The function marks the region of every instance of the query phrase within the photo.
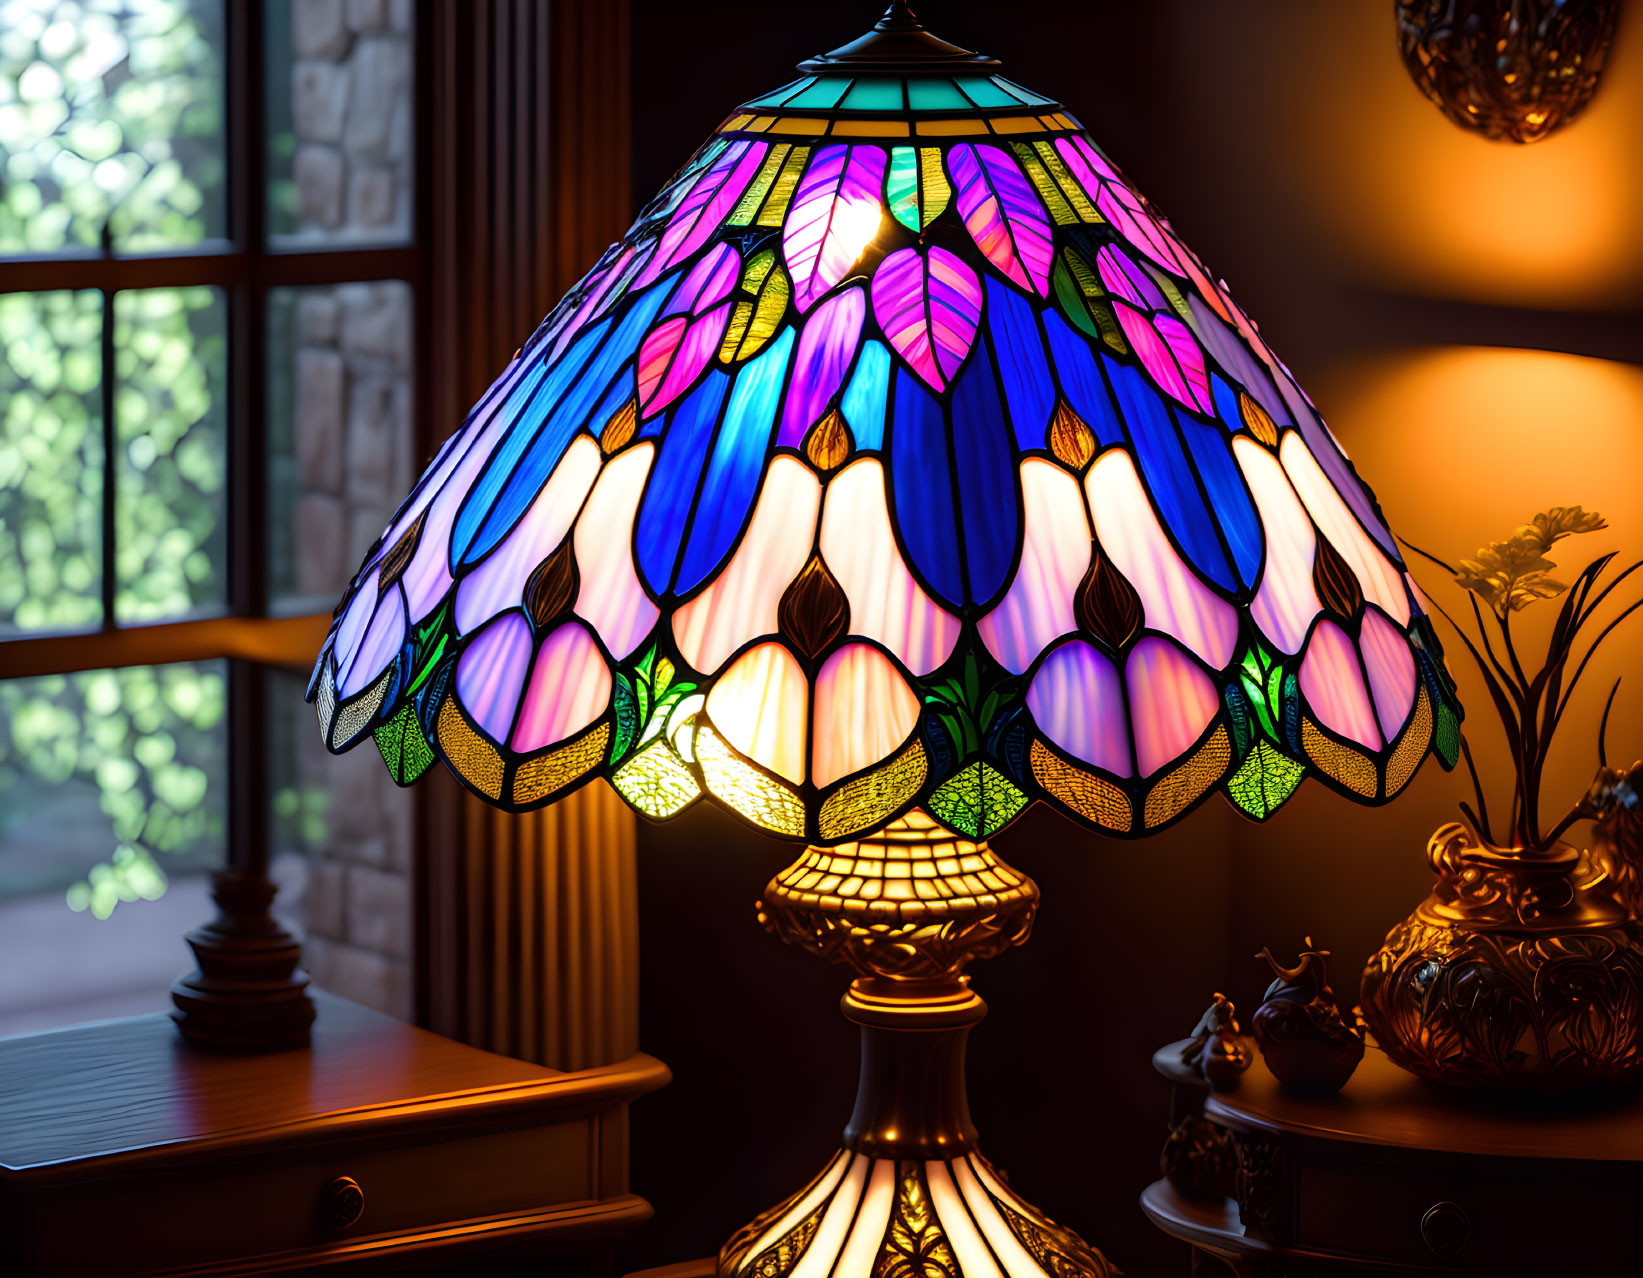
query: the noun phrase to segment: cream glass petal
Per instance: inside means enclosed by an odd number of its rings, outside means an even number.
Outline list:
[[[591,625],[616,660],[625,659],[654,628],[659,612],[645,592],[634,565],[632,541],[634,522],[656,448],[648,440],[620,454],[606,465],[594,486],[576,526],[573,543],[580,583],[574,611]]]
[[[862,1196],[867,1174],[874,1160],[858,1155],[845,1174],[834,1196],[828,1204],[813,1238],[796,1268],[791,1271],[791,1278],[828,1278],[848,1234]]]
[[[808,1218],[810,1214],[833,1190],[857,1156],[849,1151],[841,1150],[809,1190],[761,1234],[747,1249],[747,1255],[758,1256]]]
[[[1146,626],[1172,635],[1213,667],[1224,668],[1231,659],[1237,634],[1237,615],[1232,606],[1204,586],[1183,562],[1158,521],[1128,452],[1114,447],[1097,459],[1085,480],[1095,531],[1102,548],[1143,600]]]
[[[759,636],[776,633],[778,603],[811,554],[821,497],[821,484],[810,468],[787,454],[771,462],[752,520],[734,556],[708,588],[673,615],[674,637],[682,656],[695,670],[712,675],[736,649]]]
[[[1326,620],[1319,622],[1307,646],[1299,677],[1301,691],[1320,722],[1338,735],[1354,740],[1373,750],[1380,750],[1382,743],[1374,709],[1364,682],[1357,655],[1350,640],[1338,626]]]
[[[875,458],[861,458],[848,466],[829,483],[820,536],[821,555],[850,602],[850,633],[882,643],[915,676],[926,675],[947,661],[959,637],[961,622],[930,599],[910,573],[890,527],[882,464]]]
[[[812,773],[816,786],[824,786],[885,759],[905,742],[917,721],[920,703],[892,662],[877,649],[864,644],[850,644],[836,651],[823,666],[816,680],[813,726]]]
[[[1014,1278],[1033,1275],[1040,1268],[974,1175],[967,1159],[956,1159],[951,1165],[953,1178],[980,1231],[1007,1272]]]
[[[1286,472],[1317,527],[1352,568],[1367,600],[1382,607],[1400,627],[1409,624],[1409,601],[1399,573],[1367,533],[1326,476],[1298,433],[1287,431],[1280,444],[1280,454]]]
[[[520,602],[524,586],[538,565],[559,547],[600,471],[600,446],[589,436],[581,435],[570,446],[518,524],[486,558],[463,579],[457,591],[455,613],[458,633],[466,633],[501,611]]]
[[[884,1243],[896,1194],[897,1160],[889,1157],[873,1160],[872,1168],[850,1236],[830,1278],[873,1278],[880,1249]]]
[[[1043,458],[1027,458],[1020,468],[1025,517],[1025,535],[1019,566],[1007,596],[978,625],[980,637],[1000,663],[1014,673],[1024,672],[1051,641],[1076,629],[1073,602],[1078,588],[1090,565],[1092,545],[1090,527],[1078,478]]]
[[[1298,653],[1313,619],[1321,609],[1313,582],[1316,542],[1313,524],[1280,464],[1270,452],[1246,436],[1236,436],[1231,445],[1251,491],[1263,528],[1266,550],[1261,582],[1249,612],[1264,635],[1286,654]]]
[[[927,1160],[925,1164],[926,1179],[939,1224],[953,1251],[963,1278],[1004,1278],[991,1250],[983,1240],[957,1186],[948,1171],[948,1164],[938,1160]],[[1026,1278],[1033,1273],[1033,1267],[1023,1271],[1019,1278]]]
[[[707,699],[707,713],[724,738],[742,755],[795,783],[805,780],[805,744],[808,702],[808,682],[796,659],[781,644],[764,643],[743,654],[719,677]]]

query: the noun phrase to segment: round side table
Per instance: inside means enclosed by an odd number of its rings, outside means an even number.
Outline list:
[[[1236,1198],[1193,1201],[1161,1179],[1142,1194],[1142,1208],[1157,1227],[1193,1246],[1194,1274],[1230,1271],[1253,1278],[1372,1273],[1633,1276],[1643,1273],[1643,1090],[1600,1104],[1586,1097],[1515,1100],[1441,1089],[1399,1070],[1372,1044],[1357,1072],[1338,1097],[1310,1098],[1285,1094],[1257,1055],[1236,1092],[1209,1095],[1203,1115],[1231,1132],[1237,1154]]]

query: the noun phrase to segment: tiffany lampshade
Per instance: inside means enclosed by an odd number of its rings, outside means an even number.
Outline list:
[[[737,109],[547,319],[433,460],[343,597],[309,685],[328,748],[340,752],[372,735],[397,782],[409,784],[438,758],[491,804],[526,810],[600,776],[646,817],[669,819],[705,794],[758,828],[810,846],[768,885],[760,915],[769,929],[856,969],[845,1012],[864,1029],[862,1085],[841,1151],[811,1185],[734,1236],[719,1259],[722,1274],[861,1273],[880,1263],[994,1274],[1104,1273],[1101,1255],[1021,1201],[978,1153],[963,1094],[963,1040],[985,1011],[962,968],[1027,938],[1039,892],[985,843],[1036,799],[1107,835],[1156,832],[1217,788],[1253,819],[1265,819],[1309,773],[1350,798],[1376,804],[1402,789],[1430,749],[1454,763],[1460,715],[1435,636],[1376,504],[1307,399],[1243,312],[1060,105],[996,75],[997,62],[934,39],[899,4],[865,38],[802,65],[803,78]]]

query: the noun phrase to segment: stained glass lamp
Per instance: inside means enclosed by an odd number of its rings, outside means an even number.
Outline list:
[[[374,739],[397,782],[409,784],[438,758],[490,804],[522,811],[601,776],[644,816],[666,821],[703,796],[806,851],[768,885],[760,913],[767,928],[856,970],[844,1008],[864,1033],[862,1088],[841,1149],[813,1183],[736,1234],[719,1258],[723,1275],[869,1275],[880,1263],[989,1276],[1106,1273],[1101,1255],[1024,1203],[980,1155],[963,1096],[963,1041],[985,1010],[963,967],[1026,939],[1039,893],[986,842],[1036,800],[1105,835],[1136,838],[1168,826],[1217,789],[1253,819],[1266,819],[1308,775],[1360,803],[1391,799],[1433,750],[1451,767],[1459,747],[1459,710],[1435,635],[1377,505],[1307,398],[1237,304],[1060,105],[999,76],[998,63],[933,38],[898,4],[865,38],[802,65],[803,78],[737,109],[541,326],[438,454],[368,557],[341,603],[308,689],[330,750]]]

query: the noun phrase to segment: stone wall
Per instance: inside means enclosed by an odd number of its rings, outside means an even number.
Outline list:
[[[292,123],[295,140],[291,174],[297,188],[299,228],[292,234],[278,237],[282,243],[405,240],[411,233],[413,140],[412,71],[413,0],[292,0]]]

